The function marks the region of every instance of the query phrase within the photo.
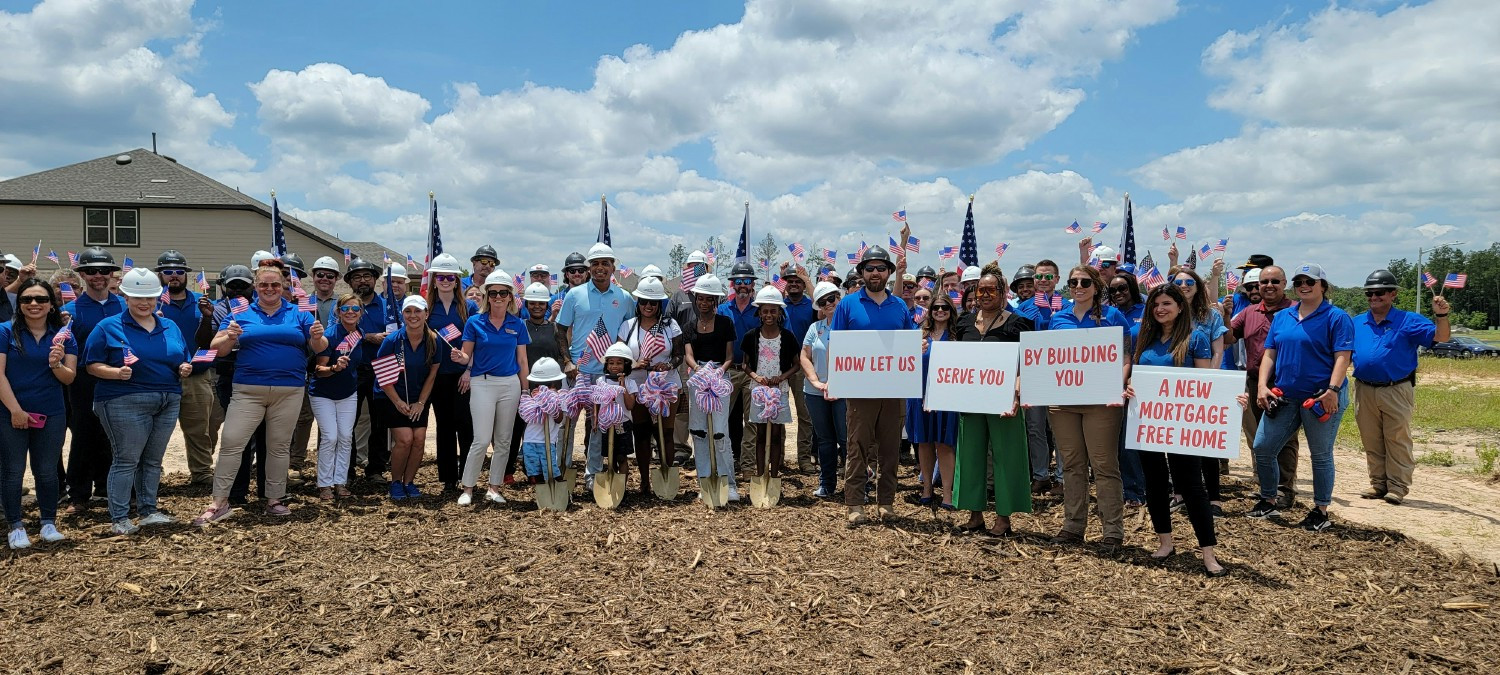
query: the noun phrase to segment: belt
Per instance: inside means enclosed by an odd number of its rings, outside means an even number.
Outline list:
[[[1400,384],[1409,382],[1415,385],[1415,371],[1407,376],[1397,380],[1385,382],[1372,382],[1361,380],[1356,380],[1365,385],[1377,388],[1382,388],[1394,386]]]

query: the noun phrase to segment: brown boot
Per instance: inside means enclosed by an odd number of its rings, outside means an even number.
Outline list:
[[[1360,497],[1366,499],[1381,499],[1387,495],[1387,490],[1379,488],[1372,487],[1360,493]]]

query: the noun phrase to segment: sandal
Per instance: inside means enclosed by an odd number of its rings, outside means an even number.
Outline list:
[[[319,499],[325,501],[331,501],[334,497],[334,490],[330,487],[325,487],[319,489]]]
[[[340,485],[335,487],[337,497],[342,498],[348,498],[352,496],[352,494],[344,485]]]

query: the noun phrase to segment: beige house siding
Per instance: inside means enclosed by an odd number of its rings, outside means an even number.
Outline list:
[[[117,261],[129,255],[137,265],[152,265],[163,250],[174,248],[185,254],[194,269],[204,269],[212,276],[229,263],[248,264],[254,251],[271,248],[270,218],[250,210],[167,208],[131,205],[119,205],[113,208],[139,208],[140,247],[109,247]],[[0,249],[28,261],[31,248],[41,239],[43,256],[49,249],[56,250],[61,258],[69,250],[83,250],[85,206],[0,204]],[[343,268],[342,250],[317,241],[289,226],[285,228],[288,250],[300,256],[309,267],[320,256],[333,256]],[[38,264],[46,270],[51,263],[43,258]]]

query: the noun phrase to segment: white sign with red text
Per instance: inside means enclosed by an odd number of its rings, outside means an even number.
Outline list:
[[[839,330],[831,333],[829,340],[829,360],[828,387],[829,395],[836,398],[861,399],[917,398],[922,397],[921,360],[921,332],[916,330],[883,330],[875,331]]]
[[[1018,343],[992,342],[945,342],[935,342],[930,348],[925,404],[928,410],[992,414],[1007,414],[1014,411],[1017,375],[1020,349]]]
[[[1020,383],[1022,403],[1029,406],[1068,405],[1123,404],[1123,366],[1126,358],[1123,328],[1117,326],[1098,328],[1023,332],[1020,337],[1021,358]]]
[[[1238,457],[1242,412],[1236,396],[1244,392],[1244,376],[1239,371],[1155,366],[1135,366],[1131,376],[1134,398],[1130,401],[1126,421],[1126,447],[1132,449],[1231,459]]]

